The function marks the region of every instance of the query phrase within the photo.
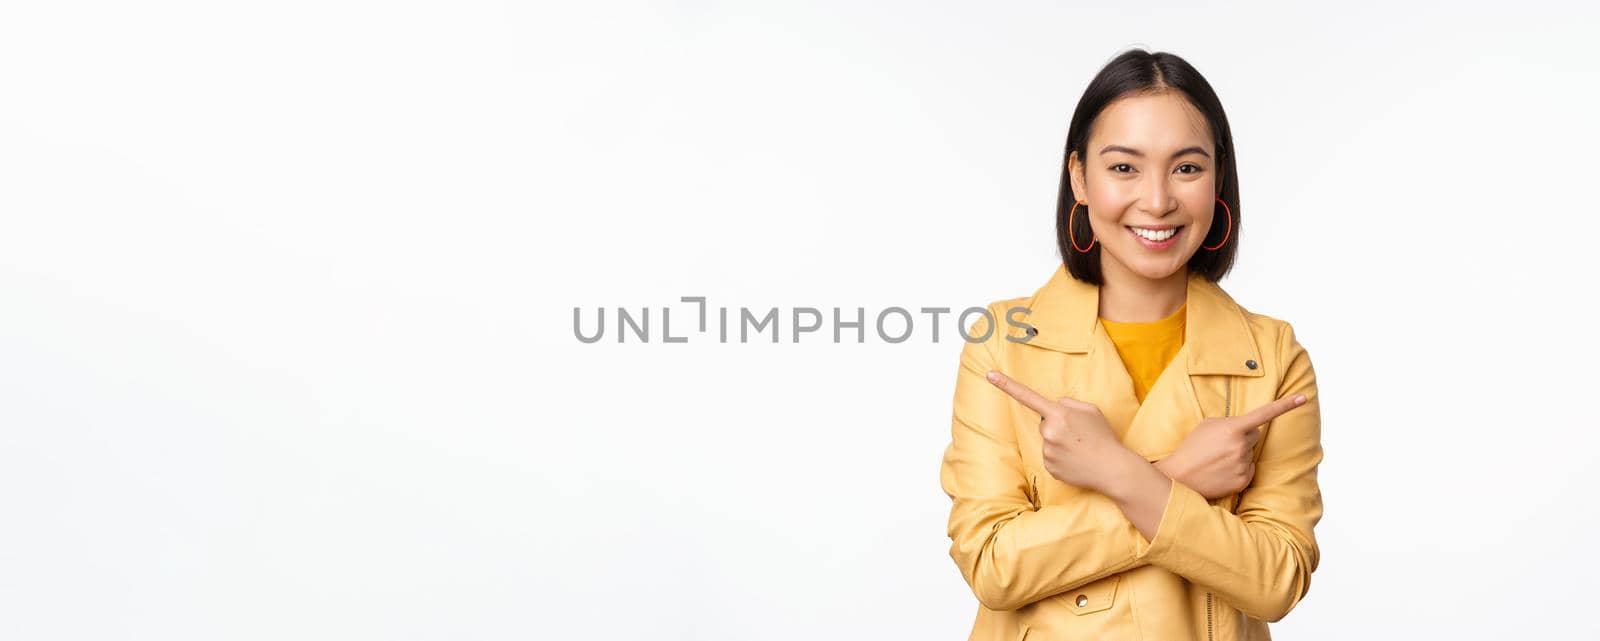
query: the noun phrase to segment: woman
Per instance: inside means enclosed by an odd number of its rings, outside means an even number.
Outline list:
[[[990,304],[990,315],[974,324],[961,354],[949,445],[942,460],[941,485],[953,502],[948,525],[952,557],[980,603],[970,639],[1074,639],[1221,640],[1270,638],[1265,622],[1281,620],[1305,595],[1320,555],[1312,530],[1323,514],[1316,471],[1322,456],[1318,399],[1312,362],[1287,322],[1245,310],[1215,283],[1229,271],[1240,241],[1239,194],[1230,129],[1219,100],[1203,76],[1178,56],[1134,50],[1113,59],[1090,83],[1070,123],[1057,217],[1057,235],[1063,263],[1034,295]]]

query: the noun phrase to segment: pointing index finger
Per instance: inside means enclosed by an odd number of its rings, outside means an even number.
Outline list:
[[[1279,416],[1301,405],[1306,401],[1303,394],[1283,397],[1261,406],[1239,417],[1241,421],[1252,427],[1264,425]]]
[[[987,375],[987,379],[997,387],[1036,412],[1042,415],[1048,414],[1057,404],[1045,398],[1027,386],[995,370],[990,370]]]

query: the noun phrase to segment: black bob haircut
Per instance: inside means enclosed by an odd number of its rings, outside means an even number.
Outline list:
[[[1057,246],[1068,271],[1075,279],[1097,285],[1103,285],[1100,243],[1088,252],[1080,252],[1073,248],[1071,238],[1092,239],[1093,235],[1088,219],[1086,206],[1081,204],[1069,231],[1069,215],[1078,199],[1072,189],[1069,158],[1075,150],[1081,162],[1089,160],[1086,151],[1091,125],[1107,105],[1125,96],[1175,91],[1183,94],[1208,122],[1216,153],[1218,197],[1227,204],[1227,211],[1214,201],[1213,223],[1200,247],[1187,263],[1189,273],[1200,275],[1216,283],[1231,269],[1236,255],[1240,233],[1240,209],[1235,157],[1230,127],[1219,99],[1206,79],[1188,62],[1175,54],[1134,49],[1120,54],[1104,66],[1091,81],[1079,101],[1070,123],[1064,152],[1056,220]],[[1227,243],[1215,251],[1204,249],[1222,241],[1226,233]]]

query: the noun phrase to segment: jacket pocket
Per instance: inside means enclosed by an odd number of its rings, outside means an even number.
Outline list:
[[[1119,583],[1122,577],[1118,574],[1107,577],[1073,590],[1062,593],[1056,597],[1061,604],[1065,606],[1076,615],[1084,615],[1106,610],[1114,604]]]

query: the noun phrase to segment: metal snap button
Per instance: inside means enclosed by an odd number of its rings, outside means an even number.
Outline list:
[[[1088,599],[1086,595],[1079,594],[1077,597],[1075,602],[1078,607],[1085,607],[1088,603]]]
[[[1246,360],[1245,364],[1247,368],[1253,370],[1257,369],[1257,362],[1253,360]]]

